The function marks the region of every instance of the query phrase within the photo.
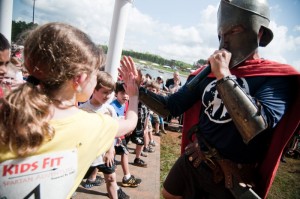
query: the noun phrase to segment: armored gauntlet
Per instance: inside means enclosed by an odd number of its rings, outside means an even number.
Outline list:
[[[168,109],[166,107],[166,102],[163,96],[158,95],[142,87],[140,87],[139,92],[139,100],[149,108],[156,113],[164,118],[165,118],[170,115],[170,113]]]
[[[217,81],[216,87],[223,101],[226,108],[243,139],[246,144],[253,138],[258,134],[267,128],[267,124],[265,120],[261,114],[261,108],[258,102],[254,104],[244,90],[240,88],[238,84],[235,80],[235,76],[229,76]]]

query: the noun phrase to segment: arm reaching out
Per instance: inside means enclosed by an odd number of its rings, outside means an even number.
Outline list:
[[[124,82],[124,88],[126,92],[129,96],[130,102],[128,108],[128,110],[125,117],[125,120],[119,120],[119,128],[117,136],[120,136],[128,133],[134,130],[137,124],[138,117],[137,112],[138,114],[138,84],[137,86],[135,75],[137,75],[137,71],[131,58],[126,57],[125,56],[121,62],[121,66],[118,70],[122,77]]]
[[[124,80],[124,76],[128,76],[128,74],[132,73],[133,76],[136,81],[137,85],[140,85],[142,82],[142,75],[141,70],[137,70],[135,66],[134,62],[130,56],[124,56],[122,60],[121,61],[121,68],[118,69],[118,70],[120,74],[123,78]]]

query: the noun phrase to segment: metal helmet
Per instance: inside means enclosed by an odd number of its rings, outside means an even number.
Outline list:
[[[241,26],[246,29],[244,32],[237,34],[228,36],[225,40],[222,36],[219,36],[220,42],[219,50],[220,49],[224,48],[232,53],[232,57],[228,68],[232,68],[244,61],[252,54],[257,50],[258,46],[264,47],[268,45],[273,38],[273,33],[268,27],[270,20],[269,9],[268,5],[267,0],[221,0],[220,5],[218,11],[218,33],[226,34],[226,30],[227,31],[236,26]],[[260,40],[258,39],[258,35],[261,28],[263,29],[263,34]]]

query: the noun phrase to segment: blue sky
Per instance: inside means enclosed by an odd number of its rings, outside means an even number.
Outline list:
[[[173,59],[187,62],[191,64],[199,59],[207,59],[218,47],[218,43],[216,27],[216,14],[219,0],[134,0],[133,5],[130,9],[123,48],[127,50],[132,50],[156,54],[168,59]],[[90,35],[95,43],[108,45],[111,23],[113,15],[114,0],[82,0],[78,1],[70,0],[36,0],[35,19],[36,23],[41,24],[52,21],[59,21],[69,23],[83,30]],[[269,4],[271,9],[271,20],[270,27],[274,34],[274,40],[265,48],[260,48],[259,51],[262,57],[285,63],[291,64],[300,71],[300,16],[298,13],[300,9],[300,0],[269,0]],[[13,20],[21,21],[32,22],[32,8],[33,0],[14,0]]]

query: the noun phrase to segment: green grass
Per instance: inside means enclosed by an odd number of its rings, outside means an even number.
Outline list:
[[[177,159],[180,155],[180,143],[181,139],[178,136],[182,135],[178,133],[168,132],[166,135],[162,136],[161,141],[161,146],[160,144],[161,149],[160,158],[160,167],[161,171],[160,172],[160,177],[161,187],[162,189],[162,184],[164,181],[169,171],[174,164]],[[163,198],[162,195],[161,198]]]
[[[277,174],[274,181],[267,199],[300,199],[300,160],[298,159],[286,158],[287,162],[288,163],[281,163],[277,172]]]
[[[281,163],[278,170],[274,181],[268,196],[267,199],[300,199],[300,160],[298,159],[286,158],[287,163]],[[181,134],[173,132],[169,132],[161,138],[161,159],[160,157],[161,171],[160,177],[161,185],[162,189],[162,184],[172,166],[180,155],[180,143],[182,139],[178,138]]]
[[[166,177],[167,173],[171,168],[179,156],[180,154],[180,146],[178,142],[180,139],[166,135],[167,136],[163,136],[161,144],[161,173],[160,178],[162,183]]]

